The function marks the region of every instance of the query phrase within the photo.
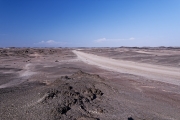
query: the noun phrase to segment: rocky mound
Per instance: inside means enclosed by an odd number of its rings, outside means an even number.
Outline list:
[[[93,75],[85,73],[81,71],[78,72],[70,76],[64,76],[60,78],[59,78],[54,82],[47,87],[41,94],[42,97],[37,101],[37,103],[32,106],[30,106],[27,112],[27,113],[38,110],[40,114],[38,114],[39,118],[54,119],[54,120],[61,119],[68,120],[66,119],[75,120],[100,120],[99,116],[108,112],[108,111],[104,105],[103,107],[104,103],[105,105],[104,92],[95,85],[102,84],[103,79],[101,78],[97,75]]]

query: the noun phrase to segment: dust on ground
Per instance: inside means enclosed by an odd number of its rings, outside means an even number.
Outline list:
[[[32,119],[36,120],[40,119],[49,120],[55,119],[74,120],[147,120],[151,119],[158,120],[175,120],[180,118],[180,96],[179,98],[180,90],[179,86],[163,82],[157,81],[144,77],[126,73],[116,72],[102,69],[97,66],[87,64],[78,59],[76,55],[72,52],[73,48],[8,48],[10,49],[1,48],[0,51],[0,107],[0,119],[6,120],[19,119],[17,120],[26,119]],[[104,56],[111,56],[113,57],[116,52],[116,56],[120,56],[123,60],[132,58],[132,62],[137,60],[139,55],[146,56],[145,64],[146,63],[154,64],[152,61],[150,54],[148,61],[148,55],[152,52],[156,53],[160,49],[163,54],[158,54],[158,62],[156,64],[173,67],[178,64],[178,50],[177,48],[107,48],[101,48],[101,52],[98,52],[100,48],[80,48],[85,52],[94,53]],[[170,56],[173,51],[177,51],[172,54],[176,57],[169,57],[166,64],[164,58],[168,58],[167,54]],[[133,52],[133,54],[125,51],[144,51],[147,53],[137,52]],[[169,63],[173,58],[177,62]],[[123,49],[125,52],[119,52]],[[161,56],[163,60],[160,60]]]

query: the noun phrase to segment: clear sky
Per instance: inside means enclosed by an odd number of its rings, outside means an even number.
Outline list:
[[[180,0],[0,0],[0,47],[8,47],[12,46],[19,47],[109,47],[132,46],[180,46]]]

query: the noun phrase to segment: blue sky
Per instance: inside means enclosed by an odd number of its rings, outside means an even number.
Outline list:
[[[180,46],[180,0],[0,0],[0,47],[8,47],[12,46],[19,47],[109,47],[132,46]]]

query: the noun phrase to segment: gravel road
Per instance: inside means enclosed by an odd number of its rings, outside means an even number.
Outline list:
[[[180,70],[179,68],[169,67],[157,65],[142,63],[133,62],[121,60],[117,60],[105,57],[99,56],[92,54],[81,52],[82,51],[73,50],[73,54],[74,52],[78,57],[78,58],[84,62],[89,64],[98,66],[104,69],[110,70],[113,71],[125,73],[137,75],[149,78],[154,80],[171,84],[180,86]]]

